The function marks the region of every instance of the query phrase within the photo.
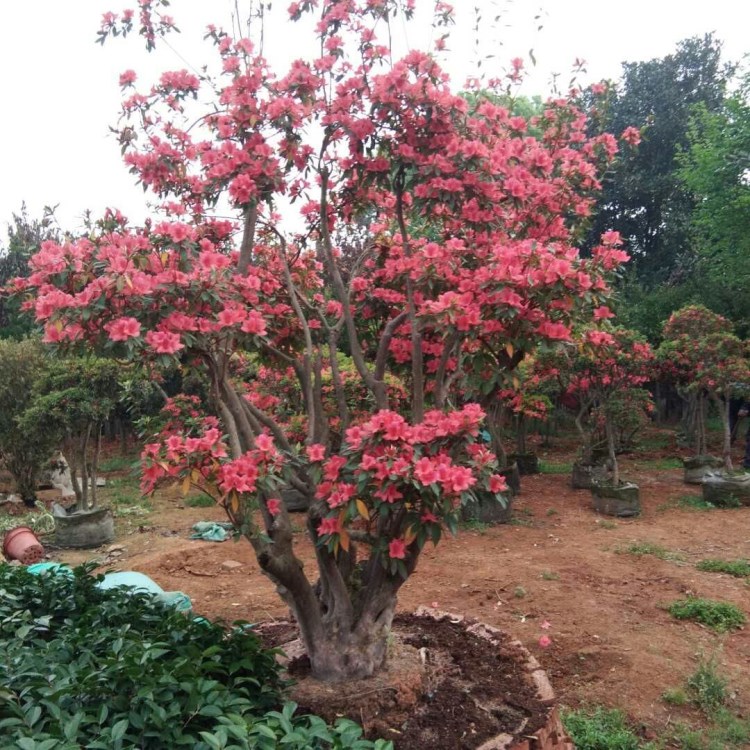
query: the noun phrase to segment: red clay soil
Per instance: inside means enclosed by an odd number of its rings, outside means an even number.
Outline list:
[[[750,628],[719,635],[695,623],[674,621],[664,606],[689,594],[732,602],[750,615],[750,587],[746,580],[697,570],[695,564],[703,558],[750,559],[750,508],[697,511],[676,504],[684,495],[699,495],[701,488],[682,484],[682,470],[654,467],[654,456],[680,454],[668,444],[654,451],[623,458],[624,477],[641,484],[642,516],[622,521],[601,516],[592,511],[589,491],[570,489],[567,473],[524,477],[522,495],[516,499],[513,524],[477,530],[463,529],[455,539],[446,539],[437,549],[425,548],[416,572],[402,589],[398,606],[406,613],[424,604],[482,620],[518,638],[542,662],[563,706],[600,704],[622,708],[643,730],[644,737],[657,735],[678,718],[700,718],[661,700],[665,690],[683,685],[702,655],[715,655],[736,696],[736,710],[750,715]],[[271,583],[260,572],[247,541],[214,543],[188,540],[190,526],[198,520],[223,520],[218,508],[184,508],[178,495],[166,493],[155,500],[148,527],[138,528],[138,521],[118,520],[118,543],[125,547],[115,569],[142,571],[168,590],[182,590],[192,598],[195,612],[212,617],[260,622],[288,616]],[[633,543],[655,545],[671,553],[668,559],[625,552]],[[299,519],[299,555],[312,569],[314,558]],[[570,461],[570,452],[561,448],[539,452],[546,462]],[[57,557],[72,563],[91,557],[92,553],[64,552]],[[537,642],[546,632],[552,644],[544,650]],[[545,619],[551,628],[542,630]]]

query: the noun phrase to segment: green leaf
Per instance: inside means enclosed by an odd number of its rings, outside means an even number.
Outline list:
[[[111,731],[111,736],[112,740],[116,742],[122,740],[123,736],[124,737],[129,725],[128,719],[123,719],[114,724]]]

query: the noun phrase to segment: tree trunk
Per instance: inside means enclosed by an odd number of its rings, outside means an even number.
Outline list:
[[[526,418],[522,415],[517,416],[517,454],[526,454]]]
[[[611,464],[611,469],[612,483],[615,488],[619,487],[620,480],[619,471],[619,467],[616,455],[616,451],[614,430],[610,418],[605,415],[605,429],[607,441],[609,459]]]
[[[733,467],[731,453],[731,439],[730,416],[730,399],[727,397],[723,400],[715,395],[714,397],[717,407],[722,419],[723,431],[723,444],[722,455],[725,469],[729,472],[733,471]]]

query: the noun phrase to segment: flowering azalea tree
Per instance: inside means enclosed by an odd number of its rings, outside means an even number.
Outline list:
[[[512,418],[515,430],[515,452],[519,455],[527,454],[527,438],[528,420],[534,419],[542,421],[546,420],[552,408],[552,401],[545,391],[551,392],[554,387],[553,377],[546,369],[547,359],[528,356],[516,369],[512,382],[514,387],[502,390],[499,394],[508,413]]]
[[[686,433],[694,448],[696,456],[707,455],[706,423],[706,404],[708,393],[700,382],[699,373],[710,365],[712,353],[707,350],[707,340],[711,335],[731,332],[731,325],[727,319],[700,305],[691,305],[674,312],[664,324],[663,333],[664,338],[656,353],[659,373],[661,377],[674,385],[688,407],[685,421]]]
[[[591,315],[607,294],[607,277],[625,258],[616,233],[608,233],[589,259],[579,258],[565,218],[590,213],[599,173],[618,148],[611,135],[586,136],[586,116],[567,99],[551,100],[532,125],[481,93],[472,107],[455,93],[432,55],[414,50],[396,62],[376,34],[396,12],[410,16],[414,3],[389,0],[303,1],[290,6],[291,17],[303,20],[316,9],[320,54],[276,76],[250,42],[209,28],[220,66],[215,79],[181,71],[164,73],[154,86],[135,92],[135,73],[123,73],[125,122],[119,132],[126,163],[140,182],[163,201],[163,216],[136,228],[112,210],[89,237],[65,244],[47,241],[32,262],[31,276],[15,285],[44,327],[46,340],[64,346],[84,343],[112,355],[201,368],[211,386],[210,408],[170,404],[170,419],[160,440],[146,446],[143,457],[145,490],[167,480],[195,484],[214,496],[254,548],[257,559],[297,618],[315,676],[332,680],[369,676],[382,665],[398,590],[414,570],[423,546],[455,527],[461,506],[483,492],[501,498],[505,485],[491,452],[475,441],[485,416],[481,407],[454,388],[464,373],[489,371],[502,358],[519,361],[539,343],[567,338],[576,317]],[[141,0],[140,13],[106,14],[101,38],[139,28],[150,47],[174,25],[154,0]],[[280,495],[285,486],[304,494],[310,502],[307,529],[316,548],[317,580],[308,576],[294,550],[292,525]],[[253,364],[251,378],[271,383],[283,372],[286,389],[263,393],[262,383],[243,383],[242,359]],[[212,207],[229,204],[237,220],[220,219]],[[286,231],[279,210],[287,217],[297,209],[295,232]],[[447,22],[448,8],[437,2],[436,23]],[[342,350],[351,364],[343,375]],[[211,101],[195,115],[203,96]],[[412,396],[404,408],[403,389]]]
[[[629,404],[648,409],[651,405],[650,399],[646,400],[640,386],[649,379],[653,360],[653,353],[649,345],[634,332],[623,328],[614,328],[610,331],[590,330],[584,333],[579,350],[571,361],[571,377],[567,393],[576,397],[581,406],[576,420],[580,431],[586,434],[581,422],[585,415],[593,409],[594,421],[598,416],[603,423],[609,457],[612,483],[616,488],[620,481],[617,458],[615,429],[617,420],[622,411],[622,400],[630,391]]]
[[[733,398],[746,397],[750,391],[750,366],[747,343],[730,333],[711,333],[701,340],[701,347],[704,358],[696,372],[696,378],[693,388],[704,390],[714,402],[722,419],[723,435],[722,457],[726,471],[733,471],[731,452],[730,402]]]

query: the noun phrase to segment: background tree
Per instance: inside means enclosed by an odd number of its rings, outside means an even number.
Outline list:
[[[699,276],[704,298],[711,306],[734,322],[739,336],[746,336],[750,328],[750,222],[750,105],[747,98],[750,91],[750,77],[746,77],[737,91],[725,100],[720,110],[713,111],[703,103],[694,109],[688,136],[689,147],[681,156],[678,174],[695,202],[691,223],[696,253],[695,275]]]
[[[630,411],[636,407],[646,411],[650,406],[650,400],[641,387],[651,376],[653,353],[648,343],[634,331],[622,328],[614,328],[610,331],[590,330],[582,333],[581,345],[570,359],[570,382],[567,393],[576,397],[580,405],[576,421],[580,432],[586,434],[585,419],[590,432],[597,428],[597,421],[601,421],[607,445],[612,484],[617,488],[620,480],[617,456],[617,439],[616,432],[619,421],[631,419]],[[583,443],[590,446],[593,441],[589,438]],[[583,459],[588,458],[584,452]]]
[[[620,133],[630,125],[642,131],[642,141],[634,157],[617,163],[604,179],[602,198],[592,221],[591,236],[596,239],[606,229],[614,229],[620,232],[632,257],[624,292],[622,311],[624,321],[658,335],[658,325],[672,310],[690,300],[685,297],[691,290],[680,288],[690,277],[693,267],[691,227],[696,198],[680,177],[678,156],[689,144],[690,117],[694,107],[700,106],[708,113],[719,112],[723,106],[727,83],[733,73],[734,67],[721,61],[721,42],[710,35],[682,40],[673,53],[663,58],[623,64],[622,78],[610,90],[607,104],[601,114],[601,125],[611,132]]]
[[[32,399],[18,421],[22,434],[46,431],[55,436],[68,463],[78,511],[84,511],[95,507],[97,502],[96,480],[103,425],[114,411],[122,392],[118,379],[119,367],[114,361],[89,357],[59,359],[51,362],[35,381]]]
[[[731,325],[727,319],[699,305],[689,305],[673,313],[663,325],[663,340],[656,352],[659,377],[674,385],[686,405],[683,421],[687,442],[694,448],[696,456],[705,456],[708,452],[706,427],[707,392],[699,383],[701,372],[705,369],[712,354],[707,347],[707,338],[713,334],[730,333]]]
[[[16,277],[29,275],[28,261],[40,248],[44,240],[59,240],[61,235],[54,218],[54,209],[45,208],[41,219],[30,219],[26,206],[22,204],[20,212],[13,214],[12,221],[8,226],[7,241],[4,246],[0,246],[0,289],[4,288],[9,281]],[[35,328],[32,317],[19,314],[18,301],[5,295],[0,295],[0,338],[9,338],[20,339],[30,334]]]
[[[28,339],[18,341],[7,339],[0,341],[0,460],[13,477],[16,491],[27,506],[33,507],[36,500],[36,491],[40,477],[58,444],[58,433],[50,428],[43,419],[33,426],[22,428],[21,423],[24,414],[31,404],[34,396],[34,385],[49,364],[46,350],[38,340]]]

